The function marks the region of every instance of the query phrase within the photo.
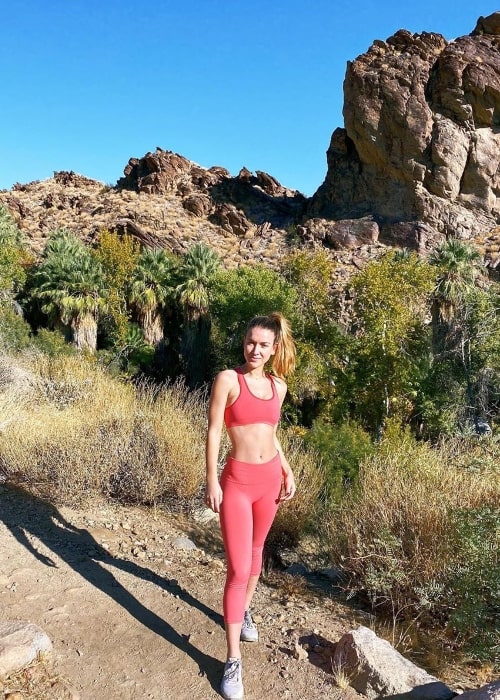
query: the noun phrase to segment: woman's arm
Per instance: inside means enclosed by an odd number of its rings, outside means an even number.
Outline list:
[[[231,370],[226,370],[219,373],[216,377],[213,384],[209,403],[208,418],[208,426],[206,444],[206,478],[205,503],[215,512],[219,512],[223,497],[222,490],[219,483],[217,470],[220,446],[224,417],[224,413],[230,389],[234,380],[231,375]]]

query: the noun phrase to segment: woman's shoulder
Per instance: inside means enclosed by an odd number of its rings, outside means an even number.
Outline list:
[[[287,391],[287,385],[283,378],[277,376],[273,374],[271,374],[272,379],[280,396],[282,396],[286,395]]]
[[[234,369],[227,369],[219,371],[214,380],[214,385],[222,386],[226,386],[231,387],[237,380],[237,371]]]

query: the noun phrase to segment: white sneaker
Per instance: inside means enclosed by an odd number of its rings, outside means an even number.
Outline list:
[[[225,700],[242,700],[244,696],[242,677],[242,663],[240,658],[229,658],[225,664],[223,676],[221,684],[221,691],[222,695]]]
[[[240,636],[240,641],[251,642],[258,642],[258,631],[252,619],[250,611],[246,610],[244,614],[244,619],[242,625]]]

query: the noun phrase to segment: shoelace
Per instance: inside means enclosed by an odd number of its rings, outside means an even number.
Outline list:
[[[240,661],[241,660],[237,659],[230,662],[230,665],[225,669],[224,674],[224,679],[227,681],[231,681],[238,677],[239,673]]]
[[[255,626],[252,619],[251,615],[249,612],[245,612],[244,616],[243,627],[253,629]]]

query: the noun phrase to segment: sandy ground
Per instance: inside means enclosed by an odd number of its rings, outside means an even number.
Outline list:
[[[53,641],[53,651],[48,660],[50,674],[56,679],[46,694],[36,685],[36,673],[29,697],[55,700],[202,699],[219,698],[219,684],[225,658],[225,642],[220,611],[224,573],[223,553],[216,519],[203,525],[159,512],[101,504],[79,510],[54,507],[19,490],[0,484],[0,608],[4,620],[27,620],[41,627]],[[348,630],[357,627],[361,620],[324,589],[314,590],[287,576],[274,585],[260,583],[253,606],[260,633],[259,643],[243,646],[243,669],[246,700],[282,698],[286,700],[359,699],[353,689],[339,690],[331,673],[331,646]],[[186,549],[185,537],[196,543],[196,548]],[[16,690],[14,681],[2,690]]]

